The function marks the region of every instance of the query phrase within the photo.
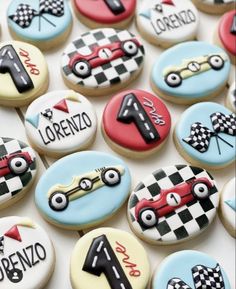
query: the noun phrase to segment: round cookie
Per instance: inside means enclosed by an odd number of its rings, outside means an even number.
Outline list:
[[[198,9],[206,13],[213,14],[222,14],[235,8],[235,0],[192,0],[192,1],[196,6]]]
[[[193,40],[196,38],[199,22],[199,16],[197,10],[190,0],[152,0],[150,1],[143,1],[138,10],[137,15],[137,25],[138,29],[144,38],[151,43],[162,46],[166,48],[175,44],[189,40]]]
[[[21,40],[32,44],[43,50],[47,50],[56,47],[62,43],[64,43],[70,32],[72,27],[72,15],[70,11],[69,5],[67,0],[12,0],[8,8],[7,15],[9,30],[13,38],[17,40]]]
[[[156,245],[167,245],[182,242],[190,239],[198,235],[208,227],[212,222],[216,215],[216,211],[219,203],[219,194],[213,178],[208,172],[201,168],[185,165],[176,165],[160,169],[145,177],[135,188],[131,194],[128,205],[128,219],[132,230],[138,237],[151,244]]]
[[[86,95],[93,96],[99,96],[109,94],[121,89],[126,86],[138,76],[142,70],[144,59],[144,47],[135,36],[126,30],[117,30],[110,28],[100,29],[92,30],[83,34],[77,39],[68,45],[63,54],[61,63],[62,73],[66,85],[72,89]]]
[[[36,176],[36,157],[34,151],[24,143],[15,139],[10,138],[0,137],[0,210],[7,207],[21,199],[30,188]]]
[[[86,3],[82,0],[73,0],[74,8],[76,14],[80,21],[90,28],[106,27],[110,27],[123,29],[129,25],[133,18],[135,12],[136,4],[136,0],[87,0]]]
[[[12,41],[7,42],[0,43],[0,82],[5,84],[0,86],[0,105],[16,107],[28,105],[31,101],[46,91],[48,87],[49,80],[47,64],[43,55],[38,48],[24,42]]]
[[[75,289],[89,289],[95,287],[105,289],[145,289],[148,287],[150,274],[150,267],[147,255],[142,245],[130,234],[124,231],[111,228],[101,228],[92,231],[83,236],[77,243],[72,254],[70,272],[72,288]]]
[[[157,97],[145,91],[139,90],[127,90],[116,95],[110,100],[105,109],[103,114],[102,129],[105,140],[114,150],[128,157],[144,157],[156,152],[158,150],[164,145],[170,131],[171,123],[170,113],[164,103]]]
[[[230,283],[228,278],[224,270],[218,262],[208,255],[204,253],[198,251],[188,250],[184,250],[172,254],[165,258],[163,262],[159,265],[156,271],[153,276],[152,289],[174,289],[181,288],[189,289],[194,288],[198,289],[203,288],[208,288],[231,289]]]
[[[96,113],[91,103],[83,96],[70,90],[64,91],[54,91],[46,94],[37,99],[29,106],[25,116],[25,121],[26,133],[29,139],[29,140],[38,152],[55,157],[59,157],[79,150],[83,150],[93,143],[96,135],[97,123]]]
[[[236,238],[236,187],[236,179],[234,178],[233,178],[225,185],[221,194],[220,209],[220,214],[221,220],[223,224],[229,233],[235,238]]]
[[[235,82],[230,86],[226,99],[226,104],[227,108],[228,108],[232,111],[236,112],[236,84]]]
[[[17,217],[12,217],[0,218],[0,287],[6,289],[39,289],[43,288],[49,280],[54,270],[55,259],[54,248],[45,230],[31,220],[25,217]]]
[[[208,169],[221,169],[233,163],[235,159],[236,137],[236,115],[220,104],[209,102],[201,102],[203,103],[196,104],[187,109],[181,116],[175,128],[174,136],[175,144],[180,154],[189,162],[195,165],[202,166]]]
[[[73,230],[79,230],[97,225],[110,218],[122,207],[128,196],[130,191],[131,181],[129,170],[125,163],[120,159],[105,153],[91,151],[87,151],[69,155],[54,163],[45,173],[41,178],[36,188],[35,197],[36,204],[39,210],[48,222],[63,228]]]
[[[179,44],[165,51],[157,60],[154,65],[151,76],[151,85],[156,94],[174,103],[181,104],[190,104],[212,98],[220,94],[224,90],[228,80],[230,71],[230,62],[226,53],[220,48],[214,45],[209,44],[205,42],[195,42],[197,41]]]

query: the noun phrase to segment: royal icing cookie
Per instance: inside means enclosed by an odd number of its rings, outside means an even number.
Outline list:
[[[131,21],[133,17],[135,11],[136,5],[136,0],[87,0],[86,3],[82,0],[73,0],[74,8],[77,16],[83,23],[91,28],[104,27],[102,26],[117,28],[125,28]]]
[[[183,41],[192,40],[196,37],[199,23],[199,16],[197,10],[190,0],[150,0],[148,1],[143,1],[138,11],[137,16],[137,25],[139,30],[144,37],[151,43],[165,47],[167,47]]]
[[[47,234],[43,229],[28,218],[14,216],[14,217],[0,218],[0,287],[6,289],[39,289],[44,287],[53,273],[55,261],[54,251],[53,246]]]
[[[48,68],[43,54],[35,47],[27,43],[15,41],[8,42],[4,42],[0,44],[0,82],[5,84],[0,86],[0,105],[11,106],[23,106],[29,104],[34,99],[46,91],[48,87]]]
[[[163,168],[158,170],[147,176],[139,183],[131,194],[128,205],[128,217],[130,225],[135,234],[145,241],[155,245],[163,245],[177,243],[194,237],[206,229],[213,220],[215,216],[219,201],[219,194],[213,178],[208,172],[201,168],[185,165],[177,165]]]
[[[226,106],[232,111],[236,111],[236,84],[235,82],[230,86],[226,99]]]
[[[111,228],[101,228],[92,231],[83,236],[77,243],[72,254],[70,272],[71,270],[71,281],[73,289],[90,289],[95,287],[105,289],[144,289],[148,286],[150,274],[150,267],[147,255],[142,245],[130,234],[124,231]]]
[[[176,146],[181,155],[188,161],[194,164],[202,166],[209,169],[219,169],[227,166],[234,162],[235,158],[236,138],[236,115],[220,104],[208,102],[201,102],[203,103],[196,104],[187,109],[182,115],[176,126],[174,137]]]
[[[211,98],[216,96],[223,91],[227,83],[230,71],[230,62],[226,53],[219,47],[203,42],[188,42],[186,43],[179,44],[163,52],[155,63],[152,71],[151,80],[152,86],[156,94],[174,103],[189,104]]]
[[[198,9],[202,10],[204,12],[211,14],[222,14],[233,9],[235,9],[235,5],[236,1],[234,0],[192,0],[192,2],[196,5]]]
[[[41,49],[46,50],[54,47],[65,41],[71,30],[72,24],[72,17],[67,0],[12,0],[7,10],[8,23],[11,34],[14,39],[19,39],[35,45]]]
[[[122,160],[104,153],[91,151],[72,154],[61,159],[52,165],[41,178],[37,186],[35,195],[36,205],[47,220],[55,225],[68,229],[80,229],[90,227],[101,223],[115,214],[118,209],[125,203],[130,191],[131,179],[128,167]]]
[[[26,132],[29,139],[35,149],[41,153],[47,154],[56,157],[64,155],[75,151],[82,150],[92,144],[96,136],[97,120],[96,114],[91,103],[83,96],[73,91],[68,90],[66,91],[57,91],[51,92],[40,97],[31,104],[26,112],[25,121]]]
[[[158,267],[153,277],[152,289],[177,289],[182,288],[189,289],[193,288],[197,289],[201,289],[205,288],[212,289],[216,288],[221,289],[231,289],[230,283],[228,278],[224,270],[220,264],[215,260],[211,257],[204,253],[198,251],[188,250],[180,251],[172,254],[166,258],[164,260]]]
[[[36,158],[33,150],[24,143],[15,139],[10,138],[0,137],[0,210],[14,203],[24,196],[24,194],[28,191],[34,180],[36,175]]]
[[[234,178],[233,178],[225,185],[221,194],[220,209],[220,215],[222,222],[227,230],[235,239],[236,237],[236,187],[236,179]]]
[[[118,90],[127,85],[137,77],[143,67],[144,57],[144,48],[140,41],[132,34],[126,30],[117,30],[110,28],[92,30],[83,34],[77,39],[68,45],[63,54],[61,63],[62,67],[62,74],[67,86],[86,95],[94,96],[108,94]]]
[[[171,118],[168,110],[164,103],[157,97],[145,91],[139,90],[127,90],[118,94],[111,99],[104,110],[102,124],[103,132],[105,139],[113,149],[130,157],[139,157],[156,152],[165,142],[170,130],[171,124]]]

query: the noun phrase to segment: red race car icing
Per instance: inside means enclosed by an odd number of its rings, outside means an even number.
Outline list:
[[[236,55],[236,10],[234,10],[224,14],[224,15],[221,19],[219,25],[218,31],[219,37],[223,45],[227,51],[234,55]]]
[[[136,6],[136,0],[81,0],[74,0],[74,5],[78,12],[87,18],[93,21],[103,24],[111,24],[121,22],[132,16],[135,10]]]

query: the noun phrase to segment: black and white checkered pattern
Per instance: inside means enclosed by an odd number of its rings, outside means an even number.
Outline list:
[[[4,236],[0,236],[0,254],[4,254]]]
[[[14,139],[8,138],[0,138],[0,157],[2,157],[13,153],[22,152],[29,152],[30,156],[34,160],[31,164],[27,172],[22,175],[17,176],[13,174],[9,174],[2,177],[0,177],[0,202],[2,203],[9,200],[22,190],[25,186],[26,187],[33,177],[35,176],[36,172],[36,166],[35,155],[32,149],[22,142],[19,141]]]
[[[52,121],[53,117],[53,111],[49,108],[47,109],[43,112],[41,112],[41,115],[50,121]]]
[[[213,128],[216,133],[225,133],[234,136],[236,136],[236,117],[235,113],[233,113],[230,115],[224,115],[226,114],[219,112],[215,112],[217,113],[214,113],[210,116],[211,118]]]
[[[48,13],[55,16],[59,17],[63,15],[64,15],[64,0],[40,0],[39,3],[39,7],[40,13]]]
[[[196,289],[203,289],[201,288],[208,289],[225,289],[224,281],[220,267],[218,263],[216,267],[212,269],[202,265],[195,266],[192,270],[193,278],[195,286]]]
[[[191,289],[191,287],[190,287],[184,282],[180,279],[178,278],[174,278],[172,279],[168,282],[167,289]]]
[[[219,195],[215,185],[212,187],[209,198],[201,201],[195,200],[177,209],[173,212],[163,217],[159,218],[158,224],[154,227],[148,229],[141,226],[135,216],[135,205],[144,198],[151,201],[156,201],[159,197],[161,189],[168,189],[194,178],[207,177],[214,183],[214,181],[211,175],[203,169],[186,165],[178,165],[165,168],[157,171],[151,174],[142,181],[138,185],[132,193],[129,202],[129,216],[133,228],[139,235],[143,235],[146,239],[160,243],[169,243],[188,238],[198,234],[198,233],[204,229],[211,223],[215,216],[219,201]]]
[[[30,26],[33,19],[37,14],[38,16],[38,12],[29,5],[27,4],[19,4],[15,13],[8,17],[11,19],[22,28],[26,28]]]
[[[107,64],[92,69],[92,74],[88,77],[83,79],[79,77],[74,74],[69,66],[70,59],[77,53],[84,55],[88,55],[93,52],[93,48],[98,46],[102,46],[119,41],[124,41],[129,40],[134,38],[134,35],[126,30],[121,30],[121,31],[110,28],[92,30],[86,33],[82,34],[82,36],[68,45],[62,56],[62,68],[64,76],[72,83],[91,88],[109,87],[114,84],[128,81],[133,73],[138,72],[141,68],[143,64],[144,58],[144,49],[142,45],[140,46],[137,54],[133,57],[124,56],[121,58],[116,59]]]

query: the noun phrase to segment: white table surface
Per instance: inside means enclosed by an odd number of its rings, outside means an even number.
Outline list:
[[[193,240],[178,245],[166,246],[151,246],[142,242],[148,253],[153,271],[159,262],[166,256],[176,251],[187,249],[192,249],[201,251],[209,254],[217,260],[223,267],[227,273],[231,283],[232,289],[235,289],[235,241],[226,231],[217,216],[213,224],[202,234]],[[24,216],[29,216],[44,227],[50,236],[54,244],[57,258],[55,272],[45,289],[71,289],[69,277],[69,267],[70,257],[72,250],[80,236],[79,232],[61,230],[47,223],[42,219],[37,210],[34,203],[34,186],[26,197],[14,205],[4,210],[0,211],[0,217],[15,215]],[[177,152],[171,137],[170,137],[164,149],[158,154],[144,160],[137,160],[125,159],[131,170],[132,180],[133,186],[146,175],[159,168],[170,165],[181,164],[187,163]],[[50,72],[50,84],[49,91],[61,89],[66,89],[60,73],[60,58],[64,48],[68,43],[79,36],[80,34],[90,29],[84,26],[74,17],[74,21],[73,30],[67,42],[58,49],[45,53]],[[0,136],[17,138],[27,142],[23,122],[23,118],[26,108],[18,110],[0,107]],[[140,78],[128,87],[142,89],[152,92],[149,83],[149,78],[153,61],[161,54],[163,50],[153,46],[143,40],[146,50],[145,68]],[[212,42],[212,36],[220,16],[211,16],[200,12],[201,20],[199,30],[198,39],[203,41]],[[6,9],[11,0],[0,0],[0,15],[1,31],[0,41],[6,41],[11,40],[7,26],[6,15]],[[131,233],[126,217],[126,206],[121,211],[110,220],[105,222],[103,226],[108,226],[125,230]],[[218,184],[218,188],[222,189],[223,185],[235,175],[235,171],[233,166],[223,170],[211,172],[215,178]],[[106,144],[103,138],[99,127],[97,137],[95,142],[91,149],[110,153],[116,155]],[[104,106],[110,97],[95,98],[89,97],[90,101],[94,104],[100,123]],[[167,103],[167,105],[171,113],[173,122],[172,131],[176,122],[186,107]],[[39,179],[45,170],[45,166],[38,156]],[[214,100],[223,104],[224,100],[224,94]],[[130,28],[134,34],[138,34],[134,22]],[[55,159],[46,159],[48,164],[54,163]],[[235,67],[232,66],[231,80],[232,82]]]

